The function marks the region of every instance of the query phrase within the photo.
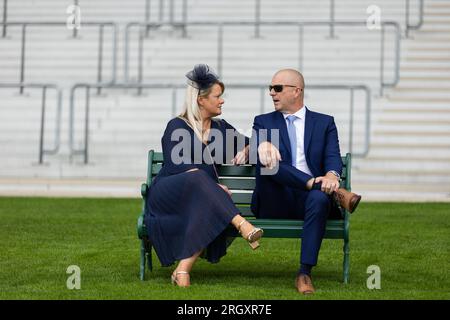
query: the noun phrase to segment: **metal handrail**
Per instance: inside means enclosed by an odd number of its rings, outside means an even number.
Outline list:
[[[185,88],[187,85],[165,84],[132,84],[126,83],[104,84],[98,83],[94,84],[80,83],[71,87],[70,94],[69,131],[69,146],[71,158],[75,155],[83,155],[84,163],[88,165],[89,159],[89,134],[90,112],[90,95],[89,93],[91,88],[121,89],[172,89],[172,116],[176,116],[176,105],[177,95],[176,90]],[[363,157],[367,156],[370,146],[370,132],[371,110],[371,89],[365,85],[317,85],[313,84],[306,87],[307,90],[348,90],[350,94],[349,123],[349,142],[350,154],[353,150],[353,130],[354,98],[354,92],[360,90],[365,92],[365,106],[366,114],[365,123],[366,127],[364,152],[352,154],[357,157]],[[74,118],[76,90],[84,87],[86,91],[85,104],[84,133],[84,147],[81,149],[76,149],[74,145],[74,138],[75,116]],[[256,89],[260,90],[260,112],[264,114],[264,94],[267,90],[267,85],[255,84],[227,84],[227,88],[244,89]]]
[[[182,18],[182,22],[184,26],[187,24],[187,15],[188,5],[187,0],[182,0],[181,13]],[[169,23],[172,24],[175,22],[175,9],[174,0],[169,0]],[[152,0],[145,0],[145,23],[151,23],[150,19],[151,11],[151,4]],[[158,21],[159,23],[163,22],[164,12],[164,4],[162,0],[159,0],[159,4]],[[185,32],[185,27],[182,27],[183,31],[183,37],[186,36]],[[149,34],[148,28],[146,31],[146,38]]]
[[[9,88],[32,88],[42,89],[41,119],[40,127],[39,144],[39,164],[43,164],[44,156],[45,154],[50,155],[54,155],[59,151],[60,145],[61,114],[62,110],[62,90],[55,84],[26,83],[0,83],[0,89]],[[47,89],[52,89],[56,91],[57,95],[57,111],[55,131],[55,146],[51,149],[44,149],[44,142],[45,121],[47,93]]]
[[[117,32],[118,28],[116,23],[110,22],[84,22],[82,27],[91,26],[95,26],[99,27],[99,37],[98,56],[97,79],[98,82],[102,82],[103,50],[103,30],[106,25],[112,28],[112,39],[113,43],[112,52],[112,78],[109,83],[116,83],[117,55]],[[20,83],[25,83],[25,70],[26,48],[26,31],[28,27],[35,26],[66,26],[66,23],[58,22],[9,22],[5,23],[0,23],[0,25],[7,26],[22,26],[21,51]],[[23,94],[23,87],[20,87],[20,93]]]
[[[410,0],[405,0],[405,35],[408,37],[409,30],[417,30],[423,25],[424,4],[424,0],[419,0],[419,21],[416,25],[412,25],[409,23],[410,15]],[[254,14],[255,36],[257,39],[260,35],[260,28],[262,0],[255,0]],[[329,0],[329,16],[330,26],[329,24],[330,31],[329,38],[335,38],[335,26],[334,22],[336,19],[335,9],[336,5],[336,0]],[[183,0],[182,9],[182,24],[176,24],[183,28],[183,36],[186,36],[185,28],[187,24],[188,14],[188,7],[187,0]],[[150,14],[151,0],[146,0],[145,9],[145,23],[147,24],[151,23],[150,18]],[[174,24],[174,0],[170,0],[169,13],[169,20],[170,24]],[[164,9],[163,1],[159,0],[159,14],[158,23],[163,23]],[[148,29],[145,34],[148,38]]]
[[[145,22],[147,23],[151,23],[150,19],[151,5],[152,0],[146,0],[145,3]],[[170,23],[174,23],[174,17],[175,9],[174,0],[169,0],[169,19]],[[159,4],[158,21],[160,24],[163,20],[164,14],[164,2],[161,0],[159,0]],[[182,0],[182,8],[181,6],[183,22],[187,22],[187,0]]]
[[[384,88],[395,87],[399,81],[400,75],[400,51],[401,29],[399,23],[392,21],[386,21],[381,23],[380,52],[380,94],[382,97]],[[144,29],[147,30],[150,28],[158,28],[164,25],[168,25],[168,23],[156,24],[150,24],[135,22],[131,22],[126,25],[125,32],[124,77],[126,83],[130,83],[129,70],[129,43],[130,38],[129,34],[132,27],[139,27],[138,68],[138,83],[142,83],[143,79],[143,54],[144,48],[143,44],[144,38]],[[303,62],[303,56],[302,52],[304,45],[303,29],[307,26],[366,26],[366,21],[311,21],[297,22],[275,21],[265,22],[260,21],[259,25],[294,26],[298,27],[299,37],[299,69],[302,70]],[[385,55],[384,53],[385,31],[387,27],[393,27],[396,35],[395,42],[395,71],[394,78],[391,82],[387,82],[384,78],[384,63]],[[253,26],[255,22],[243,21],[240,22],[189,22],[189,25],[198,26],[214,26],[218,28],[218,35],[217,39],[218,43],[217,62],[217,72],[222,75],[223,53],[223,30],[225,26]],[[169,24],[182,27],[182,24]],[[367,32],[374,32],[370,30]]]
[[[2,28],[2,37],[5,38],[7,33],[7,29],[5,23],[7,23],[7,7],[8,3],[7,0],[3,0],[3,24],[4,24]]]
[[[410,7],[410,0],[405,0],[405,14],[406,18],[405,27],[405,34],[407,38],[410,30],[417,30],[423,25],[424,4],[424,0],[419,0],[419,22],[415,25],[409,25]],[[259,22],[261,19],[261,0],[255,0],[255,37],[259,37]],[[188,0],[183,0],[182,7],[183,34],[185,37],[185,25],[187,24],[188,14]],[[145,23],[150,23],[151,0],[145,0]],[[330,8],[329,12],[330,16],[330,21],[335,21],[335,0],[330,0]],[[3,0],[3,23],[7,23],[7,0]],[[170,22],[174,23],[174,7],[173,0],[170,0]],[[159,22],[161,23],[163,19],[163,1],[159,0]],[[330,38],[334,38],[334,24],[330,24]],[[6,37],[7,25],[3,24],[2,38]],[[77,29],[73,29],[74,37],[77,33]],[[78,1],[74,0],[74,4],[78,6]]]
[[[409,30],[416,30],[420,29],[423,24],[424,6],[424,1],[422,0],[418,0],[419,2],[419,20],[417,24],[415,25],[411,25],[409,20],[410,16],[410,0],[406,0],[405,5],[405,13],[406,17],[405,22],[405,35],[408,39],[409,35]]]

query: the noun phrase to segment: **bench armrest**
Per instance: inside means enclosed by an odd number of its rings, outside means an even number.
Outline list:
[[[141,239],[145,236],[147,235],[146,227],[144,223],[144,214],[142,214],[138,217],[137,224],[137,232],[139,239]]]
[[[142,183],[141,188],[141,193],[142,197],[144,197],[145,198],[147,194],[148,188],[147,184],[146,183]]]

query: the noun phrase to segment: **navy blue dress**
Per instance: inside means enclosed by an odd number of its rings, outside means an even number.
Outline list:
[[[191,127],[182,118],[173,118],[168,124],[162,138],[162,144],[164,164],[161,170],[153,180],[150,187],[145,208],[145,221],[148,231],[148,236],[154,247],[162,266],[172,265],[176,261],[190,257],[195,253],[206,248],[202,256],[212,263],[216,263],[226,254],[227,240],[224,232],[235,215],[240,213],[230,197],[218,184],[218,179],[215,165],[223,163],[229,163],[236,153],[249,143],[248,138],[241,135],[229,124],[224,120],[212,120],[211,125],[211,133],[207,145],[200,142]],[[186,172],[196,167],[200,170]]]

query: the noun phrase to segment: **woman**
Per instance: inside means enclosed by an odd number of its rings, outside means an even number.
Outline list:
[[[248,161],[248,139],[239,134],[233,127],[224,120],[212,119],[220,114],[224,101],[222,97],[224,85],[206,64],[197,65],[186,76],[188,80],[184,110],[180,116],[169,121],[162,139],[164,162],[162,169],[152,182],[146,205],[145,221],[149,231],[149,237],[163,266],[168,266],[179,260],[178,264],[171,277],[172,283],[187,288],[190,284],[190,272],[196,259],[202,254],[211,263],[218,262],[221,257],[226,254],[226,235],[224,231],[231,222],[255,250],[259,246],[258,241],[264,233],[260,228],[256,228],[240,215],[230,196],[231,192],[224,185],[220,185],[215,164],[226,162],[226,147],[233,143],[234,147],[231,163],[242,164]],[[236,141],[240,138],[245,138],[245,148],[237,153]],[[231,139],[227,132],[232,131]]]

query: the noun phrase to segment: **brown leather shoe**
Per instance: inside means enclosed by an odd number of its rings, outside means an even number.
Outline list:
[[[355,210],[359,203],[361,199],[361,196],[354,193],[350,192],[343,188],[339,188],[335,193],[334,191],[334,197],[341,207],[345,209],[351,213]]]
[[[305,295],[310,294],[314,294],[315,290],[313,286],[312,281],[310,276],[303,274],[301,274],[297,276],[295,283],[298,292]]]

